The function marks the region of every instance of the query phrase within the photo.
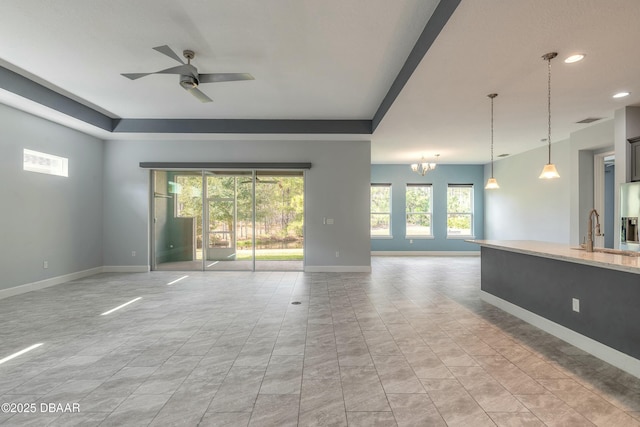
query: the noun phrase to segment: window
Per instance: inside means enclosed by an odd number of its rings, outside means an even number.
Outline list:
[[[447,201],[447,238],[465,237],[473,237],[473,185],[457,185],[451,184],[448,186]]]
[[[406,237],[433,237],[432,225],[432,186],[420,184],[407,184],[406,191]]]
[[[391,222],[391,184],[371,184],[371,188],[370,229],[372,237],[391,237],[391,230],[390,226]]]
[[[27,149],[23,149],[23,170],[28,171],[59,176],[68,177],[68,159],[66,158]]]

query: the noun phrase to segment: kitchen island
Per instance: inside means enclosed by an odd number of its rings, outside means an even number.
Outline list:
[[[600,358],[640,378],[640,262],[640,257],[598,252],[588,252],[560,244],[534,241],[469,240],[481,246],[481,298],[486,301]]]

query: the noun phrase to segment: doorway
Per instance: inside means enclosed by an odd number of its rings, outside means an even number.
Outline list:
[[[600,220],[602,236],[594,236],[595,246],[613,249],[616,243],[615,241],[616,237],[614,216],[615,194],[615,156],[613,151],[608,150],[604,152],[594,154],[594,207],[600,215]]]
[[[247,270],[302,271],[304,267],[304,172],[280,170],[196,170],[190,171],[152,170],[152,191],[153,197],[151,270],[201,271],[216,270]]]

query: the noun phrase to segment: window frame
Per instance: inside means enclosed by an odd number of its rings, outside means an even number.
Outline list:
[[[392,189],[392,184],[388,183],[370,183],[370,237],[372,239],[393,239],[392,228]],[[389,189],[389,212],[374,212],[372,209],[371,190],[375,187],[385,187]],[[388,222],[389,226],[388,230],[388,234],[384,235],[375,235],[371,233],[371,218],[374,214],[379,215],[388,215]]]
[[[475,238],[474,216],[475,212],[475,189],[473,184],[447,184],[447,221],[446,225],[447,231],[447,239],[471,239]],[[470,188],[470,212],[455,212],[449,211],[449,190],[452,188]],[[471,230],[470,234],[450,234],[449,219],[452,215],[462,216],[464,215],[469,216],[470,220],[470,224]]]
[[[428,184],[422,183],[407,183],[405,187],[405,238],[410,240],[427,239],[434,239],[433,220],[433,201],[434,197],[433,190],[433,184],[429,183]],[[410,187],[425,187],[429,188],[429,211],[409,211],[407,204],[407,192]],[[410,214],[417,215],[424,215],[429,217],[430,227],[430,234],[409,234],[407,231],[408,217]]]
[[[69,159],[66,157],[59,156],[39,151],[23,148],[23,171],[67,178],[69,177]]]

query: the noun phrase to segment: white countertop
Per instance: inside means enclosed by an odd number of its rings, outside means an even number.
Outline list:
[[[540,241],[518,240],[467,240],[468,242],[491,248],[565,261],[605,268],[638,274],[640,274],[640,257],[628,256],[615,254],[596,252],[588,252],[584,250],[573,249],[568,245]]]

